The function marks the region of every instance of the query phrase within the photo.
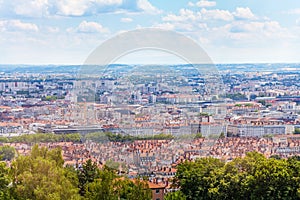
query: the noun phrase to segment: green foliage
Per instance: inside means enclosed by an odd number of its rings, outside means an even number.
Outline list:
[[[235,104],[235,107],[243,107],[241,106],[250,107],[254,105],[250,103],[246,103],[244,104]]]
[[[117,176],[114,170],[106,167],[101,171],[96,164],[89,160],[80,167],[76,168],[69,166],[64,166],[61,148],[55,148],[50,150],[45,147],[38,148],[38,145],[33,145],[30,155],[17,157],[12,163],[9,169],[4,162],[0,162],[0,200],[10,200],[14,199],[19,200],[69,200],[92,199],[115,200],[124,199],[137,200],[141,199],[150,200],[152,194],[146,181],[138,180],[130,180],[127,178]]]
[[[72,166],[66,165],[64,168],[64,175],[70,182],[74,187],[78,187],[79,191],[80,189],[79,187],[78,172],[76,168]]]
[[[281,159],[281,156],[277,154],[275,155],[273,155],[268,158],[271,158],[279,160]]]
[[[145,181],[138,179],[134,180],[130,180],[127,178],[121,177],[117,177],[114,171],[104,167],[104,170],[100,171],[100,178],[95,180],[91,183],[87,184],[85,197],[90,200],[99,200],[97,199],[106,200],[117,200],[121,199],[140,200],[140,199],[151,200],[151,191],[148,187],[148,185]]]
[[[211,114],[203,112],[202,112],[198,114],[200,115],[199,116],[205,117],[212,116]]]
[[[217,139],[221,136],[220,135],[212,133],[207,136],[209,139]]]
[[[63,166],[63,161],[61,149],[57,149],[49,150],[45,147],[39,148],[36,144],[32,149],[30,156],[21,156],[14,160],[11,167],[11,176],[13,179],[13,189],[12,194],[15,199],[34,199],[38,200],[67,199],[79,199],[78,188],[69,180],[67,175],[66,170]]]
[[[226,137],[224,132],[221,132],[220,136],[219,137],[220,139],[224,139]]]
[[[274,135],[270,134],[267,134],[262,136],[265,138],[273,138]]]
[[[146,181],[147,180],[142,180],[138,179],[132,180],[126,179],[122,181],[117,185],[121,185],[119,192],[120,199],[141,200],[139,199],[151,200],[152,194]]]
[[[260,103],[264,106],[266,106],[266,101],[264,100],[259,100],[258,103]]]
[[[201,134],[200,132],[196,134],[194,138],[197,139],[203,138],[202,132]]]
[[[181,191],[187,199],[239,199],[249,199],[253,200],[260,199],[299,199],[300,191],[300,162],[297,158],[281,159],[267,159],[261,154],[254,152],[252,152],[247,154],[245,158],[237,158],[226,164],[217,159],[209,158],[204,158],[197,160],[194,162],[187,162],[183,163],[178,166],[177,173],[174,180],[174,184],[181,188]]]
[[[300,128],[295,128],[294,133],[295,134],[300,134]]]
[[[128,135],[115,134],[111,133],[105,133],[109,141],[118,142],[134,141],[135,139],[135,137]]]
[[[0,149],[0,156],[1,160],[6,160],[10,161],[11,160],[14,158],[16,152],[14,148],[7,145],[3,146],[1,146]]]
[[[198,132],[200,133],[192,134],[183,134],[175,137],[178,139],[185,140],[190,140],[203,138],[203,137],[202,133]]]
[[[5,162],[0,162],[0,199],[3,200],[7,199],[12,199],[10,193],[9,188],[8,186],[11,181],[11,180],[8,174],[9,174],[9,170],[6,166]]]
[[[106,166],[107,167],[113,170],[118,170],[119,166],[120,168],[120,163],[114,161],[110,159],[111,160],[107,160],[105,164]]]
[[[6,138],[0,137],[0,142],[13,143],[17,142],[28,143],[36,143],[59,142],[79,142],[81,141],[81,137],[80,134],[51,134],[53,133],[45,134],[40,133],[36,134],[28,134],[14,137]]]
[[[6,137],[1,137],[0,135],[0,142],[3,143],[8,143],[9,141],[10,140]]]
[[[165,195],[164,200],[185,200],[187,199],[185,195],[179,190],[180,191],[172,192],[171,192]]]
[[[162,133],[155,135],[151,136],[139,137],[137,138],[144,140],[169,140],[174,139],[174,136],[170,134],[167,134]]]
[[[243,94],[239,93],[236,93],[232,94],[227,94],[226,93],[225,98],[229,98],[233,100],[247,100],[247,97]]]
[[[107,170],[104,170],[100,172],[100,178],[95,180],[92,182],[87,184],[86,187],[85,193],[85,197],[90,200],[98,200],[96,199],[111,200],[115,199],[117,200],[117,196],[114,192],[115,187],[114,189],[113,183],[116,178],[115,172]]]
[[[128,135],[117,134],[106,132],[107,133],[101,132],[97,132],[95,133],[91,133],[87,134],[84,136],[84,140],[90,140],[94,142],[98,142],[99,143],[108,141],[117,142],[131,142],[137,140],[169,140],[174,139],[174,136],[173,136],[169,134],[163,134],[163,133],[155,135],[147,136],[139,136],[141,137]]]
[[[79,186],[80,191],[79,191],[81,195],[84,195],[85,193],[85,188],[86,184],[93,182],[96,178],[99,178],[99,170],[96,163],[92,163],[92,160],[90,159],[85,163],[83,164],[82,168],[79,168],[77,172],[78,179],[79,183],[78,188]]]
[[[57,100],[57,97],[55,96],[46,96],[42,98],[42,101],[53,101]]]
[[[289,159],[293,159],[299,161],[300,161],[300,156],[299,155],[295,155],[291,157],[289,157]]]
[[[194,162],[189,162],[187,161],[179,165],[177,170],[176,179],[180,182],[176,183],[180,186],[182,192],[186,195],[187,199],[203,199],[203,197],[213,197],[214,191],[209,191],[210,187],[214,187],[217,183],[215,175],[218,173],[219,168],[223,167],[224,163],[217,159],[211,158],[202,158],[204,159],[199,159]]]
[[[91,140],[91,141],[99,143],[108,141],[108,137],[107,137],[106,133],[102,132],[96,132],[94,133],[89,133],[84,136],[84,139],[87,140]]]

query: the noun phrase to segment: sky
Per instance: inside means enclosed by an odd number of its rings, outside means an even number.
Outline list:
[[[120,33],[131,30],[142,28],[159,28],[178,32],[196,41],[207,53],[215,63],[300,63],[300,1],[290,0],[218,0],[214,1],[200,0],[93,0],[0,0],[0,64],[82,64],[91,52],[103,42]],[[116,61],[122,63],[181,62],[177,57],[163,53],[146,51],[131,55],[127,55]]]

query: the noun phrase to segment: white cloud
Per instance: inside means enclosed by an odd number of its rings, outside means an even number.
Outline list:
[[[187,23],[175,22],[169,23],[171,22],[167,22],[165,23],[159,23],[154,25],[153,27],[158,28],[169,30],[174,30],[186,32],[186,31],[191,32],[195,30],[195,29],[198,30],[203,28],[204,29],[208,27],[204,24],[198,23],[200,24],[194,23]]]
[[[203,17],[203,19],[208,20],[218,20],[229,21],[233,20],[233,15],[227,10],[222,10],[218,9],[208,10],[204,8],[202,10],[201,8],[201,13]]]
[[[53,14],[58,14],[68,16],[81,16],[85,15],[94,14],[100,11],[104,12],[114,10],[119,8],[117,7],[121,5],[123,1],[121,0],[53,0],[52,6],[56,11],[57,12]]]
[[[10,27],[9,29],[9,21],[7,20],[1,20],[0,23],[0,28],[1,32],[9,31]]]
[[[66,0],[55,1],[55,5],[57,9],[57,12],[54,14],[57,14],[67,16],[81,16],[85,14],[89,8],[88,1],[84,0],[78,0],[74,1]]]
[[[215,24],[214,21],[225,21],[225,23],[229,21],[233,21],[234,19],[233,15],[229,11],[216,9],[208,10],[202,7],[201,11],[194,11],[187,9],[180,9],[179,13],[177,15],[175,14],[169,14],[163,17],[161,21],[167,22],[165,23],[159,24],[159,27],[166,27],[169,29],[174,29],[182,31],[186,31],[190,32],[191,31],[193,32],[201,30],[202,31],[206,31],[210,28],[206,25],[209,24]]]
[[[254,41],[269,41],[275,39],[283,40],[287,39],[291,39],[294,37],[290,32],[288,29],[284,28],[276,21],[253,21],[251,22],[235,22],[226,26],[227,31],[228,31],[230,36],[232,39],[243,40],[248,40],[249,42]]]
[[[77,32],[84,33],[104,33],[108,32],[108,29],[104,27],[100,24],[96,22],[90,22],[84,21],[80,23],[76,30]]]
[[[172,23],[166,22],[168,23],[164,23],[156,24],[152,27],[157,28],[158,28],[166,30],[174,30],[175,29],[175,25]]]
[[[216,6],[216,2],[214,1],[213,1],[202,0],[198,1],[195,5],[199,7],[212,7]]]
[[[121,5],[123,1],[121,0],[54,0],[52,4],[51,4],[55,11],[56,8],[56,13],[53,14],[58,14],[68,16],[80,16],[94,14],[100,12],[106,12],[116,10]]]
[[[163,21],[174,22],[185,22],[190,23],[190,21],[203,21],[216,20],[227,21],[231,21],[234,19],[233,15],[229,11],[225,10],[214,9],[210,10],[203,8],[202,7],[201,11],[195,12],[191,10],[187,9],[180,9],[179,14],[177,15],[173,14],[169,14],[163,17],[162,19]]]
[[[0,30],[3,31],[26,31],[37,32],[39,30],[37,25],[32,23],[26,23],[22,22],[19,20],[4,20],[0,21]]]
[[[123,1],[121,0],[93,0],[90,2],[93,2],[97,4],[106,5],[121,5]]]
[[[153,6],[148,0],[137,0],[137,7],[143,11],[148,12],[146,13],[158,14],[162,12],[162,11]]]
[[[161,19],[164,21],[177,22],[181,22],[185,21],[190,20],[194,21],[198,19],[201,19],[201,13],[199,12],[193,12],[192,10],[186,9],[180,9],[179,14],[180,15],[169,14]]]
[[[57,27],[46,27],[46,31],[52,33],[57,33],[61,30]]]
[[[294,8],[296,9],[292,9],[286,12],[288,14],[292,14],[299,15],[300,13],[300,8]]]
[[[281,31],[282,29],[282,28],[279,23],[280,22],[274,21],[266,21],[268,22],[264,22],[264,29],[268,31],[273,32]]]
[[[131,18],[121,18],[121,20],[119,21],[126,23],[132,22],[134,20]]]
[[[255,15],[254,15],[250,9],[251,8],[246,7],[246,8],[241,7],[237,7],[235,12],[233,12],[233,16],[234,14],[235,18],[240,19],[256,19]]]
[[[188,2],[188,6],[192,7],[196,5],[192,2]]]
[[[209,9],[203,8],[199,11],[194,11],[187,9],[181,9],[179,10],[179,14],[169,14],[163,17],[162,20],[168,22],[184,22],[191,23],[188,21],[204,21],[202,22],[211,21],[234,21],[234,19],[238,19],[239,20],[243,19],[256,20],[257,18],[252,12],[249,8],[244,8],[238,7],[235,12],[231,12],[227,10],[215,9]]]
[[[178,15],[170,14],[162,18],[163,21],[167,23],[165,23],[159,24],[159,28],[162,28],[167,27],[167,29],[174,29],[182,31],[191,31],[200,30],[198,29],[204,30],[208,28],[206,24],[202,18],[202,16],[201,12],[195,12],[191,10],[187,9],[181,9]]]
[[[197,6],[198,7],[212,7],[216,6],[217,3],[214,1],[201,0],[195,3],[191,2],[190,3],[189,1],[187,5],[191,7]]]
[[[212,9],[203,8],[199,11],[195,11],[187,9],[182,9],[177,13],[169,14],[161,18],[164,23],[155,25],[157,27],[184,32],[187,35],[197,39],[202,45],[208,45],[212,48],[229,48],[240,49],[251,47],[258,47],[270,45],[277,42],[283,44],[285,43],[292,44],[300,38],[296,35],[296,31],[282,27],[279,22],[270,19],[265,17],[258,17],[252,12],[250,8],[245,7],[245,8],[238,7],[232,13],[228,10]]]
[[[247,23],[234,23],[229,25],[230,29],[230,32],[235,33],[250,32],[261,31],[263,29],[264,25],[264,23],[260,22],[251,22]]]
[[[26,16],[31,17],[40,17],[48,15],[48,9],[49,7],[48,0],[32,0],[28,1],[20,0],[14,0],[16,1],[12,1],[14,8],[15,13],[18,15]]]
[[[30,17],[47,17],[59,15],[60,16],[84,16],[95,15],[99,13],[106,13],[125,12],[132,13],[143,12],[151,14],[158,14],[162,12],[154,6],[147,0],[25,0],[12,0],[8,1],[4,1],[0,8],[0,16],[9,17],[14,17],[14,15]]]

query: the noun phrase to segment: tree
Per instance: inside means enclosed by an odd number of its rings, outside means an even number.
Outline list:
[[[9,176],[8,177],[9,171],[10,170],[6,167],[6,163],[4,162],[0,162],[0,199],[3,200],[7,200],[12,199],[10,193],[9,187],[8,187],[11,180]]]
[[[151,192],[146,181],[138,179],[132,180],[124,177],[120,177],[116,176],[115,172],[107,168],[100,172],[100,178],[94,180],[94,182],[87,184],[86,189],[85,197],[90,200],[99,200],[97,199],[106,200],[117,200],[121,199],[123,200],[127,199],[134,200],[141,200],[139,199],[147,200],[151,200]]]
[[[146,180],[142,180],[139,178],[133,180],[125,179],[119,179],[116,183],[118,184],[115,184],[120,186],[122,187],[117,187],[118,195],[119,198],[121,199],[140,200],[140,199],[151,200],[152,195],[151,190],[150,190]]]
[[[91,159],[90,158],[87,162],[83,164],[82,168],[79,168],[77,173],[79,184],[78,186],[80,190],[80,194],[83,195],[85,194],[85,188],[86,184],[91,183],[97,178],[99,178],[99,170],[96,163],[93,163]]]
[[[294,133],[295,134],[300,134],[300,128],[295,128]]]
[[[14,148],[7,145],[3,146],[1,146],[0,149],[0,156],[1,160],[6,160],[10,161],[11,160],[14,158],[16,152]]]
[[[85,187],[85,197],[90,200],[96,200],[100,199],[105,200],[111,200],[118,199],[116,194],[114,192],[114,188],[113,181],[116,177],[116,174],[112,171],[106,168],[100,172],[99,176],[100,175],[98,179],[96,179],[92,182],[87,183]]]
[[[54,199],[79,199],[78,189],[70,180],[65,168],[63,168],[61,149],[57,149],[49,150],[45,147],[39,148],[36,144],[32,149],[31,155],[27,156],[20,156],[15,160],[13,162],[11,168],[11,175],[13,179],[13,197],[17,199],[51,200]]]
[[[281,156],[277,154],[273,155],[272,155],[269,157],[275,159],[280,160],[281,158]]]
[[[224,132],[221,132],[220,136],[219,137],[220,139],[224,139],[226,137]]]
[[[132,192],[130,192],[127,199],[139,200],[140,199],[151,200],[152,198],[152,193],[147,182],[148,180],[145,179],[145,178],[141,180],[142,179],[139,178],[135,179],[134,184],[132,188]]]
[[[190,162],[186,161],[178,166],[176,175],[173,184],[180,187],[183,194],[189,199],[210,199],[214,197],[216,192],[217,192],[215,187],[217,186],[217,178],[219,173],[218,171],[223,167],[225,163],[217,159],[211,158],[203,158],[197,160],[194,162]]]
[[[176,173],[174,184],[177,184],[186,199],[214,199],[218,200],[225,199],[247,199],[251,200],[262,199],[300,199],[300,162],[296,156],[288,159],[273,159],[275,158],[266,159],[263,155],[256,152],[250,152],[243,158],[237,158],[232,161],[225,164],[213,158],[204,158],[197,160],[194,162],[186,162],[179,165]],[[171,193],[168,198],[172,197]]]
[[[251,199],[295,199],[296,195],[294,190],[293,192],[293,183],[291,174],[287,166],[288,166],[286,160],[266,159],[262,162],[257,162],[254,171],[248,173],[250,174],[245,178],[244,185],[247,189],[245,192]]]
[[[198,139],[203,138],[203,137],[202,133],[198,132],[195,136],[194,139]]]
[[[48,133],[50,134],[41,133],[37,133],[39,134],[34,134],[24,135],[3,139],[5,138],[0,138],[0,140],[4,142],[8,142],[12,143],[14,142],[31,143],[50,142],[59,142],[63,141],[68,142],[79,142],[81,141],[81,137],[80,134],[59,134],[61,135],[56,134]]]
[[[80,168],[76,168],[69,166],[64,167],[61,148],[57,148],[50,150],[45,147],[38,148],[38,145],[33,145],[30,155],[17,157],[12,163],[9,170],[4,162],[0,162],[0,199],[10,200],[11,199],[25,200],[29,199],[36,200],[73,200],[85,198],[90,199],[116,200],[123,199],[139,200],[140,199],[151,200],[151,192],[146,181],[138,179],[133,181],[116,175],[116,171],[107,167],[100,171],[96,164],[89,160]]]
[[[166,200],[185,200],[187,199],[185,195],[180,191],[175,191],[177,192],[171,192],[166,194],[164,198]]]

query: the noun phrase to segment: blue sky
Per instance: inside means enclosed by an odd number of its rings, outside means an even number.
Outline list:
[[[144,27],[154,27],[176,31],[194,39],[208,54],[215,63],[286,62],[300,62],[300,1],[290,0],[221,0],[212,1],[202,0],[132,0],[0,0],[0,63],[5,64],[82,64],[89,54],[102,42],[121,32]],[[148,51],[143,54],[136,53],[136,62],[147,62],[151,60],[157,62],[161,59],[177,62],[176,58],[170,56]],[[127,59],[123,58],[118,62],[134,62],[135,56],[131,55]]]

